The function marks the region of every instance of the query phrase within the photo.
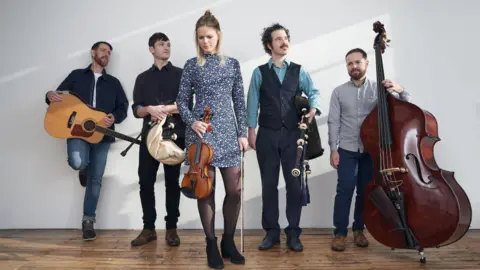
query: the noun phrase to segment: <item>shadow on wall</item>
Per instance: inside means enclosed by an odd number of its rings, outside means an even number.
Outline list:
[[[143,225],[142,218],[143,214],[140,196],[140,188],[138,176],[126,182],[115,181],[119,179],[113,175],[106,175],[103,180],[102,193],[99,200],[97,210],[97,228],[119,229],[134,228],[141,229]],[[164,227],[165,203],[165,177],[162,164],[160,164],[155,184],[154,183],[155,200],[157,215],[156,226],[160,228]],[[188,167],[182,166],[180,174],[179,184],[180,184],[184,173],[188,171]],[[83,196],[78,203],[83,204]],[[182,206],[180,204],[180,212]]]
[[[333,220],[333,204],[335,195],[337,179],[337,174],[335,170],[330,172],[313,177],[308,179],[310,192],[311,203],[302,209],[301,228],[312,228],[317,226],[315,224],[323,223],[322,220]],[[262,213],[262,198],[259,196],[244,202],[244,228],[255,229],[261,229]],[[279,208],[280,212],[279,219],[279,223],[282,229],[288,225],[285,214],[286,198],[286,192],[285,188],[279,188]],[[223,228],[223,215],[221,207],[224,200],[216,201],[217,208],[215,215],[215,228]],[[202,228],[201,220],[197,219],[185,223],[179,224],[179,228],[189,229],[194,228]],[[241,214],[240,212],[237,228],[240,228],[241,220]],[[319,212],[318,209],[331,209],[324,212]],[[353,199],[352,204],[355,204]]]
[[[10,123],[10,130],[29,130],[34,132],[6,133],[0,145],[9,155],[2,159],[2,179],[16,179],[2,190],[6,196],[2,196],[9,206],[0,208],[3,219],[0,226],[8,228],[47,227],[80,227],[85,189],[78,185],[78,173],[71,170],[66,162],[66,146],[64,141],[53,139],[44,132],[43,119],[47,107],[44,101],[46,91],[55,88],[72,69],[87,67],[90,61],[88,55],[90,43],[81,42],[83,49],[71,52],[71,48],[77,48],[76,37],[68,36],[54,49],[43,51],[42,58],[34,61],[25,61],[21,58],[6,58],[13,70],[5,70],[0,79],[0,86],[8,91],[1,110],[6,113],[15,111],[16,117],[24,120]],[[293,43],[300,45],[309,41],[313,41],[293,52],[292,58],[306,64],[306,68],[314,73],[322,73],[316,68],[343,58],[337,57],[335,51],[326,54],[318,53],[315,58],[311,55],[312,51],[324,52],[332,50],[325,44],[336,44],[329,39],[340,40],[340,36],[352,37],[352,26],[377,14],[383,14],[392,7],[387,3],[373,9],[365,5],[350,14],[347,10],[349,3],[336,3],[328,8],[307,8],[298,6],[284,7],[286,11],[302,14],[306,21],[300,21],[294,18],[286,19],[283,23],[289,27],[294,35]],[[126,28],[115,26],[115,31],[128,33],[106,40],[113,41],[114,51],[108,71],[121,80],[127,96],[131,97],[135,77],[141,66],[148,67],[151,63],[151,57],[144,46],[151,29],[161,26],[161,30],[172,34],[170,38],[178,45],[173,62],[181,63],[195,53],[182,53],[183,46],[188,46],[192,52],[194,48],[190,38],[185,43],[185,29],[192,30],[193,20],[203,13],[204,8],[193,10],[173,19],[150,23],[131,32]],[[137,172],[138,158],[138,146],[132,146],[131,158],[121,158],[116,150],[122,151],[129,143],[118,140],[111,149],[98,205],[98,227],[123,228],[142,218]],[[264,55],[258,40],[258,31],[244,30],[245,25],[237,23],[238,7],[245,7],[245,2],[232,1],[220,11],[216,11],[229,36],[225,37],[226,48],[232,48],[227,53],[236,57],[242,63],[249,58],[255,66],[260,54]],[[331,219],[331,213],[319,213],[309,216],[318,205],[322,205],[322,211],[332,208],[335,178],[327,173],[310,179],[312,203],[305,208],[302,224],[308,225],[326,218]],[[246,227],[261,227],[261,196],[246,202]],[[258,7],[253,12],[263,15],[247,22],[254,30],[279,18],[269,12],[271,4],[254,2]],[[120,132],[134,136],[141,130],[141,120],[133,117],[129,107],[127,119],[115,128]],[[164,179],[161,175],[156,181],[157,209],[164,209],[164,197],[158,184]],[[32,220],[40,199],[45,217],[51,214],[53,218]],[[242,29],[245,42],[239,47],[233,35]],[[28,51],[28,43],[18,47],[6,48],[14,56],[16,51]],[[285,196],[280,195],[279,206],[284,220]],[[14,168],[19,164],[30,164],[20,175]],[[313,79],[321,84],[334,84],[336,80]],[[328,159],[314,162],[321,167],[328,167]],[[113,32],[103,30],[97,36],[118,35]],[[258,181],[258,167],[252,167],[254,180]],[[342,10],[343,16],[337,16],[330,10]],[[195,224],[200,227],[200,222],[188,221],[183,225]],[[318,25],[305,32],[306,25]],[[91,40],[95,31],[84,39]],[[52,20],[45,26],[57,25]],[[32,63],[31,68],[22,65],[26,63]],[[23,104],[20,111],[15,104]],[[112,18],[112,24],[121,22]],[[36,26],[36,30],[49,28]],[[320,167],[316,172],[326,171]],[[73,16],[81,16],[85,13],[78,13]],[[322,126],[327,119],[322,117]],[[38,194],[42,194],[43,198],[39,199]],[[325,19],[329,24],[321,23]],[[42,42],[42,47],[49,43]],[[249,85],[246,78],[245,86]],[[323,36],[327,38],[314,39]]]

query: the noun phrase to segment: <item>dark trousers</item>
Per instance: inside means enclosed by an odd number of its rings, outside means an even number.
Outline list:
[[[351,204],[354,190],[356,187],[356,197],[354,213],[354,221],[352,227],[353,230],[364,230],[363,205],[365,185],[369,183],[373,176],[373,164],[370,155],[367,153],[353,152],[339,148],[338,151],[340,158],[339,165],[337,169],[338,179],[334,204],[334,210],[333,217],[335,230],[333,234],[346,236],[348,231],[349,219]]]
[[[143,217],[144,229],[154,229],[156,220],[155,197],[154,186],[157,177],[157,173],[160,163],[151,156],[143,139],[140,146],[138,171],[140,188],[140,195],[143,212]],[[165,202],[167,214],[165,217],[166,225],[166,229],[172,229],[177,227],[177,222],[180,215],[179,211],[180,191],[179,180],[181,164],[173,166],[163,164],[166,193],[166,201]],[[181,149],[185,149],[185,140],[178,138],[175,142]]]
[[[295,166],[297,146],[296,142],[299,136],[299,128],[288,130],[283,127],[278,130],[260,127],[258,131],[256,145],[256,152],[260,170],[262,186],[262,199],[263,203],[262,210],[262,227],[266,231],[267,235],[273,239],[279,239],[280,235],[278,199],[279,172],[281,164],[284,177],[286,184],[286,216],[289,224],[284,233],[290,234],[292,233],[298,236],[301,234],[300,221],[302,206],[301,201],[301,187],[300,178],[292,176],[291,171]]]

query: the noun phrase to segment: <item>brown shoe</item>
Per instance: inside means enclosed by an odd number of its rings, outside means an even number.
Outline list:
[[[143,229],[141,233],[135,239],[131,241],[131,245],[134,246],[139,246],[144,245],[154,240],[157,240],[156,230],[151,230]]]
[[[344,251],[346,246],[345,243],[345,241],[346,237],[344,236],[338,235],[337,237],[336,235],[331,244],[331,249],[335,251]]]
[[[354,243],[359,247],[368,247],[369,243],[369,242],[364,234],[364,232],[359,230],[360,231],[354,231]]]
[[[179,246],[180,244],[180,239],[177,233],[176,229],[169,229],[166,231],[165,238],[165,239],[168,245],[171,246]]]

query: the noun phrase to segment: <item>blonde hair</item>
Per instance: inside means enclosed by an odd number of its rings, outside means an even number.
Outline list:
[[[198,29],[203,26],[210,27],[215,29],[218,36],[218,40],[216,48],[216,52],[220,60],[220,64],[223,65],[225,62],[225,56],[220,53],[222,42],[222,34],[219,22],[218,21],[215,16],[213,16],[210,10],[206,10],[203,16],[202,16],[197,20],[195,30],[195,40],[197,52],[197,63],[202,66],[205,62],[205,57],[203,52],[198,41]]]

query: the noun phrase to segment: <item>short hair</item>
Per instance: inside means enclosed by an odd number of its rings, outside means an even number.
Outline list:
[[[111,44],[105,41],[99,41],[95,43],[94,43],[91,48],[91,50],[96,50],[101,44],[105,44],[111,49],[109,50],[113,50],[113,48]]]
[[[283,26],[278,23],[275,23],[270,26],[263,29],[262,38],[261,38],[264,49],[264,51],[270,55],[271,55],[271,51],[268,45],[272,43],[272,32],[279,30],[283,30],[286,32],[288,39],[289,40],[290,40],[290,36],[289,31],[286,27]]]
[[[161,32],[156,32],[149,38],[148,43],[149,47],[154,47],[155,43],[158,41],[169,41],[169,39],[167,35]]]
[[[346,53],[345,58],[349,57],[347,56],[353,53],[361,53],[362,57],[365,59],[367,59],[367,54],[363,49],[359,48],[354,48],[347,52],[347,55]]]

